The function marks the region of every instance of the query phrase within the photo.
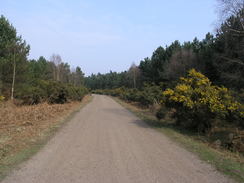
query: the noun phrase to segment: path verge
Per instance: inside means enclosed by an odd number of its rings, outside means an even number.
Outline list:
[[[115,97],[111,97],[116,101],[124,107],[133,113],[138,117],[144,121],[151,127],[163,133],[171,139],[191,152],[195,153],[200,159],[205,161],[216,167],[216,169],[234,179],[239,182],[244,182],[244,158],[242,155],[223,150],[224,149],[218,150],[213,148],[208,145],[210,144],[205,143],[201,140],[202,138],[197,135],[181,129],[177,128],[172,125],[164,124],[163,122],[159,122],[153,114],[149,109],[143,109],[130,103],[121,100]]]
[[[12,111],[14,116],[14,120],[8,121],[0,121],[0,181],[14,168],[19,164],[24,161],[28,159],[40,150],[59,129],[64,125],[82,108],[92,100],[92,96],[88,95],[83,98],[82,102],[75,102],[64,104],[57,104],[53,105],[45,104],[41,104],[36,106],[32,106],[18,107],[12,106],[14,111]],[[5,109],[9,106],[3,106],[2,110],[13,110],[11,109]]]

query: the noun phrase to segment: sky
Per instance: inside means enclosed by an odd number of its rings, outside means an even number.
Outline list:
[[[0,10],[0,14],[5,16],[13,25],[17,30],[18,34],[31,46],[29,57],[31,59],[38,59],[40,55],[48,59],[54,54],[59,54],[64,62],[68,62],[73,67],[80,66],[83,71],[87,76],[93,73],[105,73],[111,71],[109,70],[120,72],[128,69],[133,62],[139,64],[141,60],[152,55],[153,51],[158,47],[168,45],[175,40],[186,41],[190,41],[197,37],[202,40],[208,32],[213,32],[215,27],[214,24],[217,18],[215,11],[216,4],[216,0],[71,0],[5,0],[1,2]]]

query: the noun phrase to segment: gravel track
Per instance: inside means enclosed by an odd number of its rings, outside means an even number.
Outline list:
[[[230,183],[232,181],[214,169],[214,168],[198,159],[195,155],[180,147],[173,142],[161,133],[149,127],[143,122],[112,99],[106,96],[95,95],[93,101],[86,106],[78,113],[49,141],[45,147],[29,160],[23,163],[7,177],[3,181],[3,183],[100,183]]]

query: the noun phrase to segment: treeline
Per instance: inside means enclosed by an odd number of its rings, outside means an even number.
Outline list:
[[[239,92],[243,92],[244,84],[244,30],[243,21],[244,13],[243,8],[239,8],[238,12],[234,13],[225,20],[218,29],[215,34],[208,33],[204,39],[200,40],[196,38],[192,41],[181,43],[177,40],[170,45],[165,47],[159,46],[153,53],[151,57],[146,58],[140,62],[138,66],[132,65],[132,67],[127,71],[119,73],[113,72],[102,74],[92,75],[86,78],[85,82],[87,87],[94,89],[116,88],[122,86],[131,88],[135,87],[138,88],[142,87],[145,82],[154,83],[158,85],[163,82],[166,86],[170,86],[177,81],[179,77],[186,76],[188,71],[192,68],[194,68],[208,77],[214,84],[226,86]]]
[[[153,52],[152,56],[140,61],[137,67],[134,63],[127,71],[119,73],[113,72],[102,74],[92,75],[84,79],[87,87],[93,89],[93,93],[106,94],[119,97],[124,100],[138,103],[142,106],[147,107],[157,104],[161,106],[156,115],[159,119],[164,118],[167,112],[171,110],[172,118],[176,119],[176,124],[195,131],[204,132],[209,132],[214,127],[228,124],[240,128],[244,128],[244,23],[244,0],[239,0],[232,3],[228,1],[220,0],[225,19],[214,34],[207,33],[204,39],[200,40],[196,38],[192,41],[181,43],[177,41],[166,47],[159,47]]]
[[[0,94],[1,98],[18,100],[18,103],[23,104],[35,104],[46,101],[50,103],[63,103],[72,100],[81,100],[88,90],[84,86],[84,74],[79,66],[75,69],[71,70],[69,64],[62,61],[61,57],[59,55],[53,54],[49,61],[42,56],[37,60],[28,60],[27,56],[28,56],[30,50],[30,46],[23,40],[21,36],[18,36],[16,30],[3,15],[0,18]]]

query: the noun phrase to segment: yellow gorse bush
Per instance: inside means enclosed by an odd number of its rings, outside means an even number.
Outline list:
[[[198,73],[195,69],[191,69],[186,77],[181,77],[179,82],[174,89],[166,89],[163,93],[164,98],[163,102],[168,105],[172,106],[177,109],[178,113],[180,110],[185,116],[190,114],[192,119],[192,116],[196,116],[200,119],[204,119],[207,120],[209,115],[209,118],[213,118],[213,116],[218,116],[224,118],[228,116],[237,116],[243,118],[244,116],[244,109],[243,105],[234,100],[234,99],[230,94],[227,88],[212,85],[212,84],[208,78],[199,72]],[[205,116],[201,117],[200,114],[202,114],[203,112]]]
[[[4,100],[6,98],[4,96],[0,96],[0,102]]]

